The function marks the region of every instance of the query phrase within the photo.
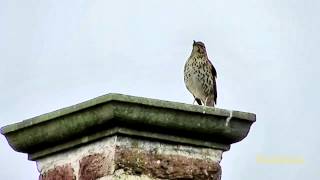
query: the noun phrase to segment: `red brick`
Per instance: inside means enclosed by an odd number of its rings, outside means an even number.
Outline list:
[[[42,173],[39,177],[39,180],[75,180],[76,178],[74,174],[74,171],[70,164],[68,164],[61,166],[57,166],[52,169],[51,169],[43,174]]]
[[[107,159],[104,155],[96,153],[85,157],[80,160],[79,179],[80,180],[95,180],[102,177],[106,176],[108,174],[110,167],[112,163],[107,161]]]
[[[221,180],[221,168],[218,162],[214,162],[210,160],[206,160],[187,157],[179,155],[166,155],[156,154],[147,151],[143,152],[138,150],[130,149],[117,148],[116,153],[115,162],[116,166],[115,169],[122,169],[128,174],[139,175],[144,174],[154,178],[167,179],[188,179],[201,180],[205,179],[216,180]]]

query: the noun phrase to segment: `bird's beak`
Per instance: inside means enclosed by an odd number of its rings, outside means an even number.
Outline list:
[[[194,39],[193,41],[193,45],[195,45],[196,41]]]

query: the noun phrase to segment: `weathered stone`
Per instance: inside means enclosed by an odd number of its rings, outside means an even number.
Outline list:
[[[39,179],[40,180],[75,180],[76,178],[74,174],[74,171],[70,164],[68,164],[61,166],[57,166],[52,169],[51,169],[43,174],[40,174]]]
[[[33,160],[67,149],[107,136],[119,134],[123,134],[146,137],[150,137],[156,139],[169,141],[173,143],[182,143],[224,150],[225,151],[229,149],[231,144],[239,141],[246,137],[249,131],[251,125],[255,120],[255,114],[227,110],[216,108],[199,106],[153,99],[115,94],[108,94],[79,104],[26,120],[22,122],[7,126],[1,129],[1,133],[5,135],[11,147],[17,151],[29,154],[29,159]]]

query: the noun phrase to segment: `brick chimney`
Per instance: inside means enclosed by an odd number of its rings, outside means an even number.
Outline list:
[[[116,94],[108,94],[97,98],[14,124],[2,128],[1,132],[7,139],[10,146],[17,152],[27,153],[29,160],[36,161],[40,180],[82,180],[133,179],[206,179],[221,180],[221,170],[220,163],[223,152],[229,150],[232,143],[238,142],[247,136],[251,125],[256,119],[255,114],[201,106]]]

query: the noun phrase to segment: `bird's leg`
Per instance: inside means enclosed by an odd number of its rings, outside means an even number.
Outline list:
[[[192,104],[194,105],[194,104],[196,100],[194,97],[194,100]]]
[[[208,96],[207,98],[206,96],[205,102],[203,104],[203,114],[205,114],[205,109],[207,105]]]
[[[207,106],[207,103],[208,97],[206,97],[204,105]]]

